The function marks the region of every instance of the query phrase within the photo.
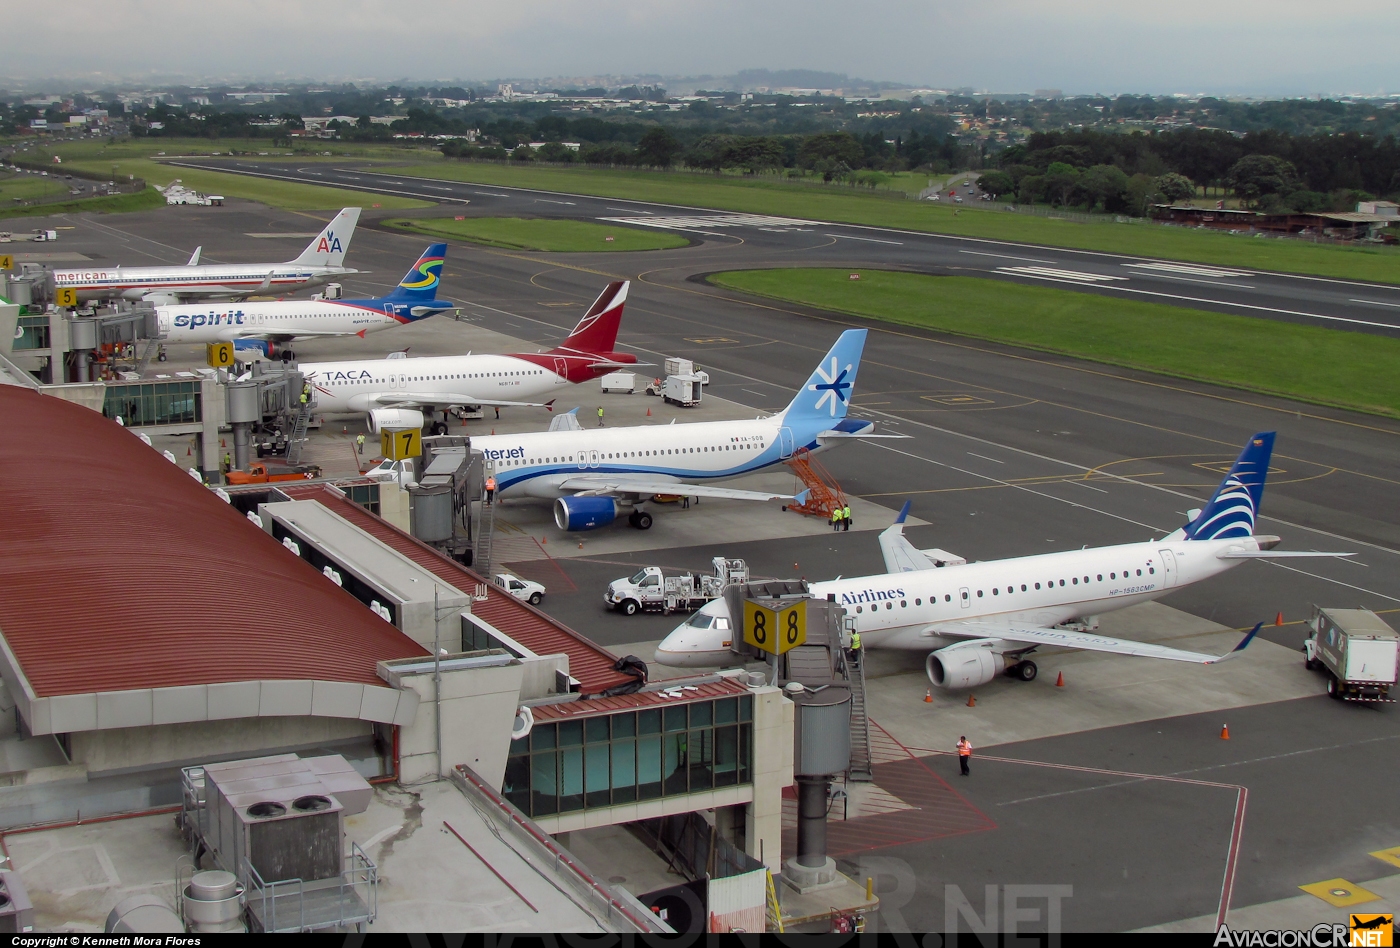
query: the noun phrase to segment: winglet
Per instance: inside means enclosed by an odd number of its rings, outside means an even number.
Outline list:
[[[904,524],[911,508],[912,500],[906,500],[894,522],[896,524]]]
[[[806,489],[794,496],[793,501],[795,506],[800,506],[806,504],[810,496],[811,491],[810,489]]]
[[[1262,620],[1254,626],[1230,652],[1206,664],[1218,663],[1236,657],[1240,652],[1244,651],[1260,630],[1263,624]]]
[[[546,411],[552,412],[555,399],[550,399],[544,406],[548,410]]]

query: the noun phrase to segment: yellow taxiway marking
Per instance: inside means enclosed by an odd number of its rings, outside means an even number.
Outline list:
[[[1300,889],[1336,907],[1348,907],[1378,900],[1380,897],[1374,893],[1344,879],[1340,878],[1299,886]]]
[[[1400,847],[1393,848],[1369,853],[1374,857],[1397,867],[1400,867]]]

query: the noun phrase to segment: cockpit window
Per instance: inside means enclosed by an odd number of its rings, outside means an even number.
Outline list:
[[[712,627],[715,617],[701,613],[697,613],[687,622],[690,627],[701,629],[707,629]]]
[[[719,630],[730,630],[730,620],[726,617],[716,617],[714,627]]]

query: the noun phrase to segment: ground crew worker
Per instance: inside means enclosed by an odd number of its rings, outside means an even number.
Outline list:
[[[966,776],[970,775],[969,764],[973,748],[966,736],[961,736],[956,746],[959,758],[961,775]]]
[[[364,434],[362,432],[356,436],[357,453],[362,456],[366,439]]]
[[[843,531],[849,531],[851,523],[851,508],[847,505],[842,508],[842,527]]]
[[[222,473],[225,474],[229,473],[232,469],[232,459],[230,454],[226,453],[224,454],[222,462]]]
[[[859,663],[861,656],[861,637],[859,631],[853,631],[851,636],[850,645],[851,658],[854,662]]]
[[[488,476],[485,482],[485,487],[487,498],[487,505],[493,504],[493,497],[496,490],[496,481],[494,476]]]
[[[604,427],[604,409],[602,406],[598,406],[597,411],[598,423],[598,427]]]
[[[833,531],[835,532],[840,530],[842,515],[841,509],[839,507],[832,510],[830,518]]]
[[[309,397],[309,388],[304,387],[301,393],[300,398],[300,403],[304,406],[308,403]]]

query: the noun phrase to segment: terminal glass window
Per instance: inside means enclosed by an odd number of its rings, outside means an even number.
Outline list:
[[[46,314],[41,316],[19,316],[16,330],[17,334],[13,343],[13,350],[23,350],[46,349],[50,347],[50,329],[49,318]]]
[[[107,385],[103,407],[104,416],[110,418],[120,415],[126,427],[141,427],[157,425],[190,424],[202,421],[202,404],[199,382],[194,381]]]
[[[511,742],[503,790],[507,799],[530,816],[536,817],[746,784],[752,781],[752,697],[744,695],[714,700],[631,711],[564,722],[536,724],[529,736]]]

